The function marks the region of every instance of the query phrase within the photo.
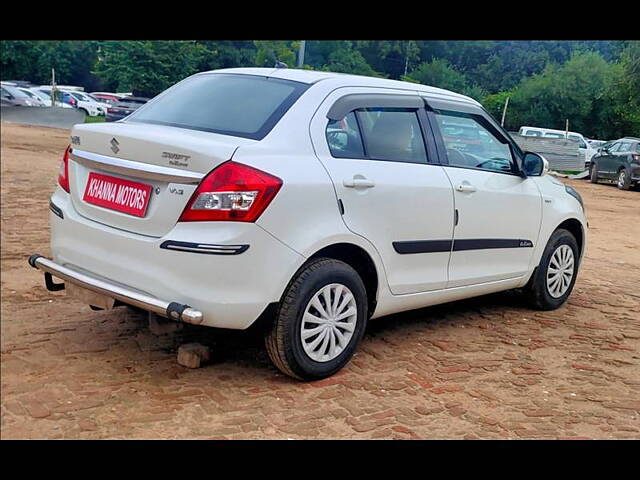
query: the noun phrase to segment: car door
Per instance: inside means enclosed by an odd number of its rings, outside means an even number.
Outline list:
[[[485,111],[475,105],[427,99],[432,109],[428,114],[436,134],[436,141],[443,167],[453,186],[455,207],[457,214],[452,252],[449,267],[449,277],[448,288],[458,287],[515,278],[527,273],[541,223],[542,213],[542,200],[540,192],[534,180],[520,176],[516,155],[520,154],[517,148]]]
[[[617,179],[618,177],[618,172],[623,168],[627,168],[631,150],[632,146],[631,142],[621,141],[619,146],[613,154],[612,153],[611,164],[612,178]]]
[[[316,154],[327,170],[334,184],[337,197],[343,208],[343,220],[349,230],[369,240],[381,255],[390,291],[397,295],[442,289],[446,286],[454,217],[452,186],[438,161],[432,134],[425,130],[426,118],[422,99],[411,91],[353,87],[340,89],[329,95],[316,113],[311,124],[311,134]]]
[[[597,161],[598,169],[598,178],[615,179],[616,173],[614,166],[616,153],[621,145],[621,141],[616,141],[605,150],[603,150],[602,154],[598,157]]]

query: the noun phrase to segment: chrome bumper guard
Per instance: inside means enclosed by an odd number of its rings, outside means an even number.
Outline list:
[[[194,324],[201,324],[203,320],[203,313],[187,305],[163,300],[140,293],[126,288],[73,270],[58,264],[37,253],[29,257],[28,261],[31,266],[44,272],[45,278],[45,285],[49,291],[58,291],[64,289],[64,284],[53,283],[52,276],[56,277],[85,289],[114,299],[126,304],[141,308],[167,317],[172,320],[188,322]]]

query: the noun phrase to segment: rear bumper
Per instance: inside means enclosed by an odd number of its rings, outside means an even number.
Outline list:
[[[71,269],[58,264],[38,254],[34,254],[29,259],[29,264],[45,273],[47,288],[54,291],[62,289],[61,284],[53,284],[46,274],[54,276],[63,280],[99,294],[105,295],[118,301],[160,314],[177,321],[184,321],[195,324],[201,324],[203,320],[203,313],[186,305],[156,298],[115,284]]]
[[[171,302],[187,305],[203,314],[201,325],[223,328],[238,329],[248,328],[272,302],[278,302],[287,284],[304,260],[302,256],[257,225],[239,222],[192,222],[178,223],[162,237],[153,237],[132,233],[105,225],[83,217],[73,207],[69,194],[58,187],[51,199],[56,209],[50,213],[52,262],[57,265],[152,299],[162,303],[150,302],[156,308],[165,309],[164,303]],[[158,310],[140,306],[152,311]]]

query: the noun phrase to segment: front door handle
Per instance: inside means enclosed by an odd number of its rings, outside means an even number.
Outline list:
[[[456,187],[456,191],[466,193],[471,193],[476,191],[476,187],[472,185],[467,182],[463,182]]]
[[[343,182],[344,187],[351,188],[371,188],[375,186],[375,183],[372,181],[362,177],[357,177],[355,176],[351,179],[344,179]]]

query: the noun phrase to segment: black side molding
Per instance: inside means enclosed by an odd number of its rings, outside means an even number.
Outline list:
[[[160,248],[170,250],[204,254],[227,255],[236,255],[245,252],[250,246],[245,244],[241,245],[226,245],[206,244],[187,242],[167,240],[160,245]]]
[[[421,240],[419,241],[403,241],[393,242],[393,247],[396,252],[400,254],[431,253],[440,252],[449,252],[452,248],[452,240]]]
[[[455,239],[453,249],[455,251],[489,249],[504,248],[524,248],[533,247],[533,242],[529,240],[519,239],[462,239],[460,240],[456,240]]]
[[[396,252],[400,254],[432,253],[439,252],[475,250],[503,248],[533,248],[533,242],[529,240],[519,239],[461,239],[459,240],[431,240],[403,241],[393,242],[393,247]]]

